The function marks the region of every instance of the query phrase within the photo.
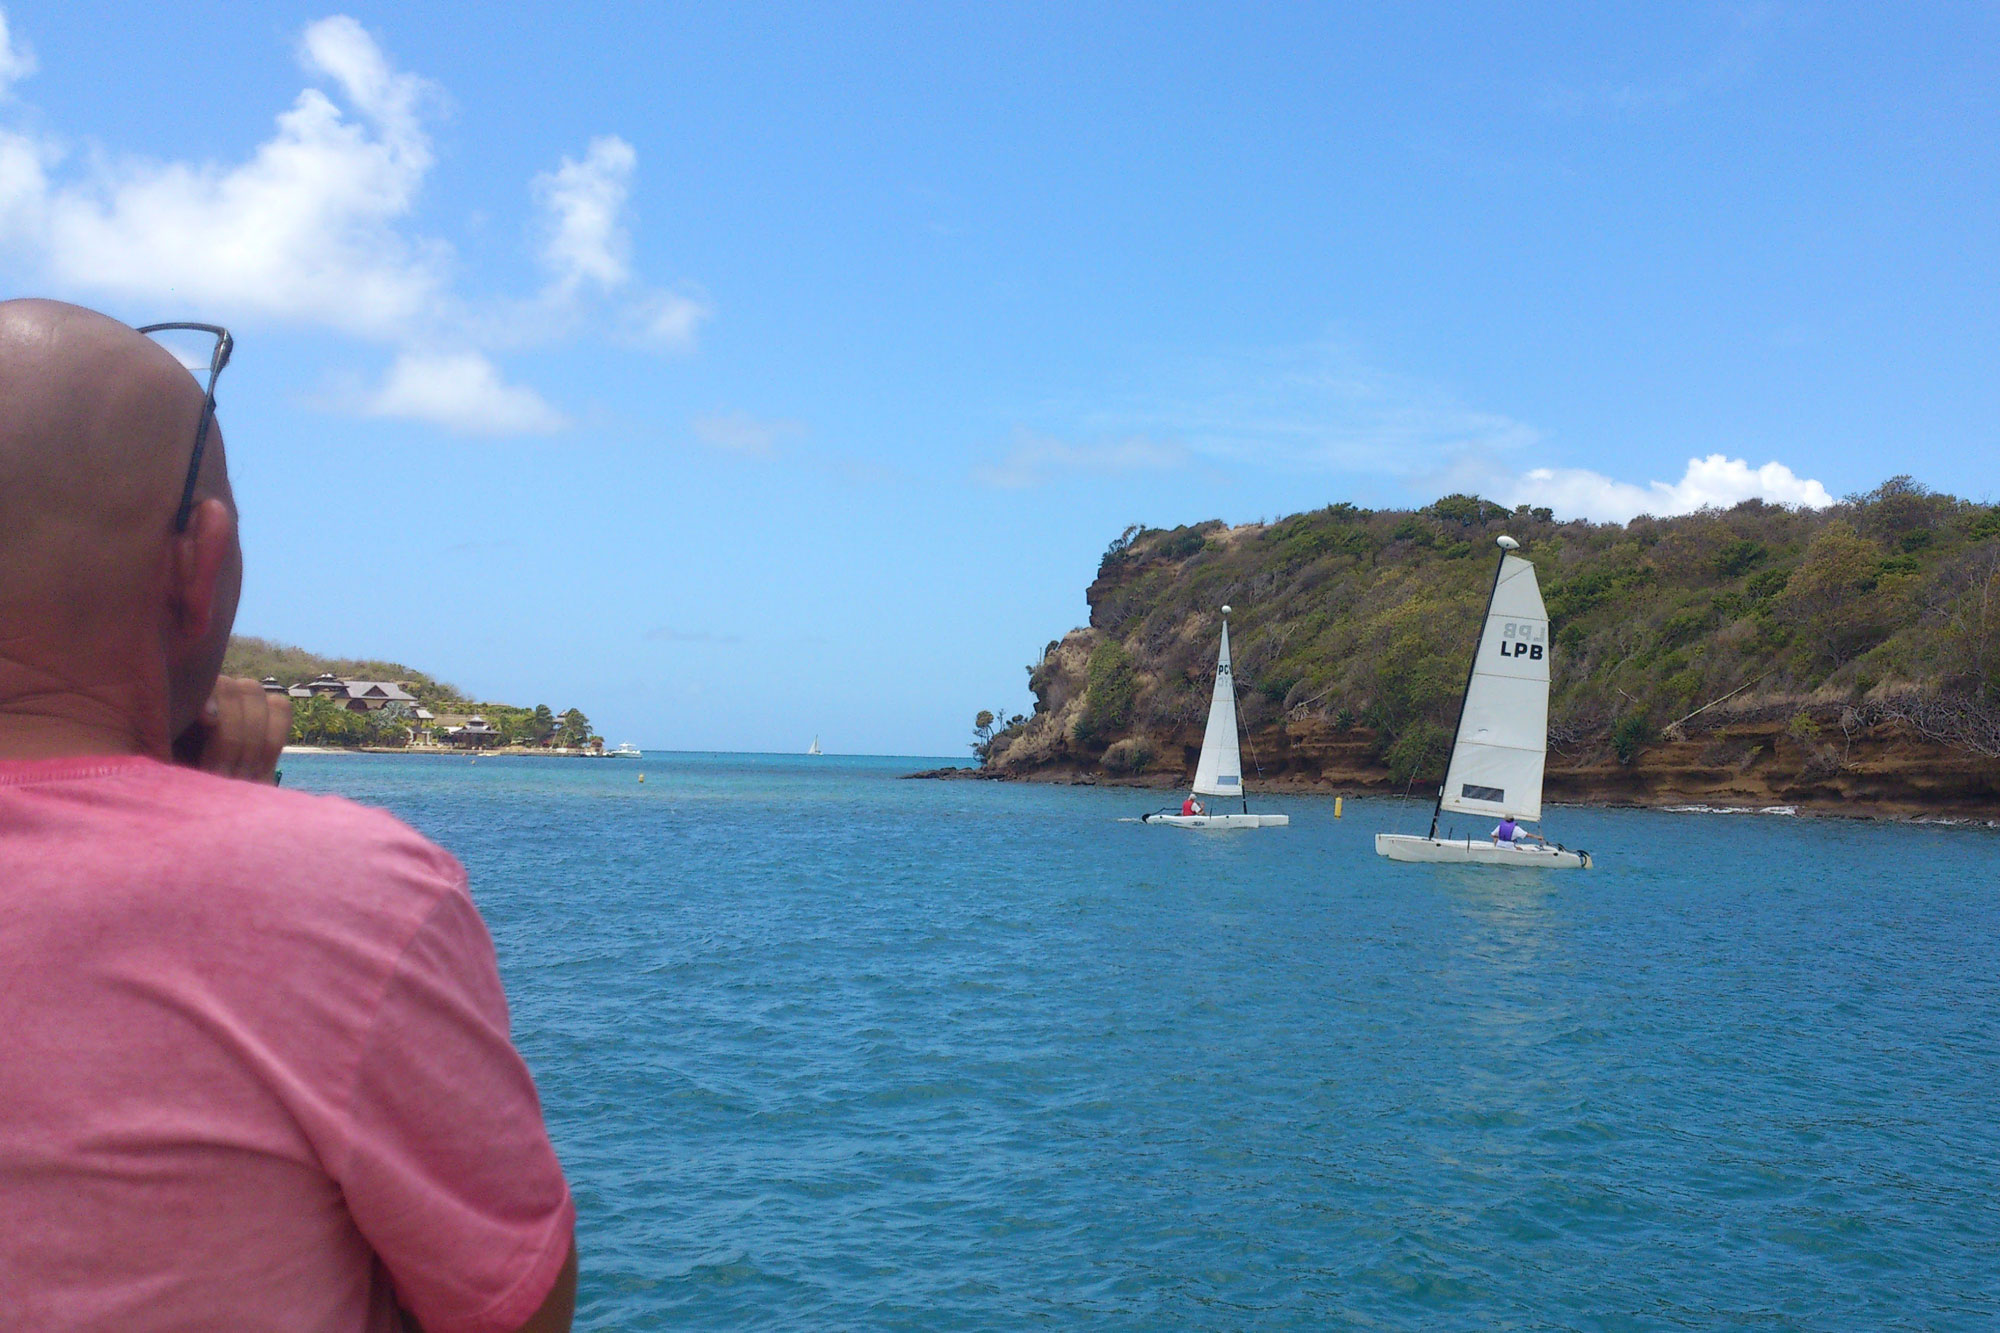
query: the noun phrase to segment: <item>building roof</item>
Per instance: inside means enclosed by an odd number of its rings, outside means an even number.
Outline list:
[[[394,682],[355,680],[342,680],[341,684],[345,686],[347,697],[351,699],[374,699],[387,701],[415,703],[416,697]]]

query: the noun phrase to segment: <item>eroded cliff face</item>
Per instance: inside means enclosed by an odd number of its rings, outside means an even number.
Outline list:
[[[1647,742],[1626,762],[1603,744],[1568,754],[1551,751],[1544,789],[1549,802],[1608,805],[1749,807],[1790,806],[1814,813],[1870,817],[1944,816],[1983,820],[2000,819],[2000,763],[1913,735],[1905,723],[1881,722],[1842,734],[1841,707],[1790,701],[1719,718],[1693,732]],[[1306,716],[1245,733],[1245,777],[1253,789],[1424,796],[1436,790],[1442,771],[1429,771],[1398,782],[1381,756],[1383,738],[1369,727],[1340,725],[1322,716]],[[1167,736],[1123,737],[1095,755],[1053,724],[1025,734],[996,756],[991,767],[1010,778],[1176,788],[1191,782],[1201,739],[1200,725],[1186,726]],[[1143,765],[1102,761],[1120,743],[1151,757]],[[1801,735],[1800,717],[1813,720],[1818,735]],[[1080,712],[1080,698],[1071,696],[1069,718]]]
[[[1865,689],[1838,679],[1808,691],[1780,678],[1657,731],[1658,717],[1614,745],[1611,713],[1575,707],[1555,722],[1545,790],[1549,801],[1622,805],[1795,806],[1803,811],[1869,817],[1941,816],[2000,820],[2000,759],[1913,722],[1892,705],[1899,681]],[[996,738],[987,768],[1001,777],[1175,787],[1191,782],[1203,731],[1218,619],[1199,611],[1174,620],[1153,613],[1200,559],[1185,550],[1138,550],[1134,558],[1108,560],[1087,593],[1092,623],[1052,643],[1031,677],[1037,706],[1029,722]],[[1426,795],[1441,781],[1442,757],[1392,770],[1393,733],[1368,724],[1365,699],[1314,698],[1304,683],[1281,695],[1257,674],[1310,616],[1310,605],[1285,605],[1286,589],[1254,567],[1218,591],[1213,601],[1266,599],[1259,638],[1238,636],[1238,693],[1244,709],[1244,771],[1253,789]],[[1204,525],[1193,544],[1207,554],[1237,559],[1269,529]],[[1463,660],[1440,653],[1451,677],[1462,681]],[[1741,623],[1717,628],[1716,641],[1746,635]],[[1312,596],[1357,596],[1336,587],[1310,590]]]

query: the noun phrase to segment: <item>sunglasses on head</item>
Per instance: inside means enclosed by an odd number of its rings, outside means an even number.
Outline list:
[[[183,490],[175,515],[174,531],[184,533],[190,520],[196,483],[215,409],[215,383],[222,369],[228,364],[233,348],[233,336],[221,326],[199,323],[171,322],[140,327],[136,332],[155,337],[199,380],[202,364],[207,364],[203,408],[196,432]],[[157,337],[162,334],[187,336]]]

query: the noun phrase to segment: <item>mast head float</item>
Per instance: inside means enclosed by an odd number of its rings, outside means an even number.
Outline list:
[[[1226,616],[1232,614],[1232,607],[1226,604],[1221,607],[1221,613]]]
[[[1511,551],[1519,549],[1520,543],[1508,535],[1503,534],[1496,538],[1496,543],[1504,550]]]

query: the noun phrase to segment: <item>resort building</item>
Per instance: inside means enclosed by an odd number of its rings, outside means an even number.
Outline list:
[[[473,749],[486,748],[499,743],[500,733],[478,714],[472,714],[462,725],[445,726],[440,734],[447,744],[461,748]]]
[[[417,707],[416,697],[396,683],[379,681],[343,680],[336,682],[344,688],[344,705],[351,711],[376,711],[391,703],[401,703],[411,708]]]
[[[420,708],[416,697],[399,683],[339,678],[327,673],[308,682],[285,687],[274,677],[266,676],[260,683],[267,692],[282,693],[293,699],[308,699],[316,697],[330,697],[350,712],[377,712],[391,703],[404,704],[419,721],[428,721],[432,716]]]

